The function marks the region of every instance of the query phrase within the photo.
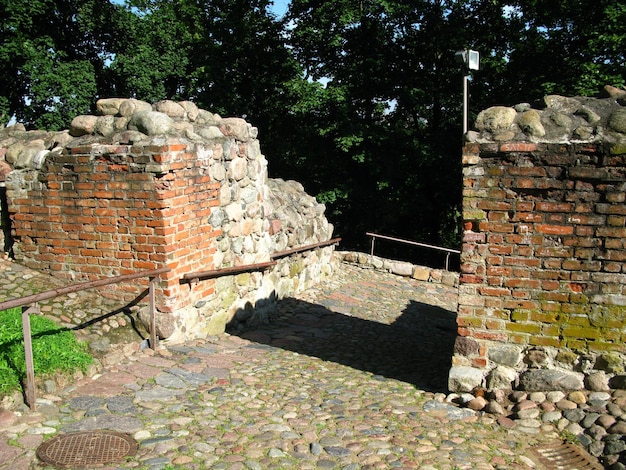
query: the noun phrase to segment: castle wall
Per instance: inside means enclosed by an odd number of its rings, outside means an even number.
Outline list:
[[[571,386],[582,385],[590,374],[601,370],[609,375],[624,372],[626,345],[626,166],[626,143],[622,129],[612,123],[625,111],[614,99],[597,100],[548,97],[543,111],[531,110],[528,105],[517,108],[493,108],[482,113],[477,122],[479,132],[473,132],[463,150],[463,214],[464,226],[458,312],[458,338],[450,376],[450,389],[537,387],[537,370],[559,370],[570,379]]]
[[[324,209],[298,183],[267,179],[267,161],[261,152],[256,129],[240,118],[222,118],[194,107],[191,103],[160,102],[153,106],[136,100],[101,100],[98,105],[101,116],[78,116],[67,133],[27,132],[16,128],[5,131],[0,146],[11,171],[6,175],[6,197],[15,261],[76,283],[166,266],[172,270],[162,276],[157,292],[158,332],[161,337],[179,340],[223,332],[227,324],[264,322],[274,301],[318,281],[331,271],[332,246],[298,256],[298,269],[284,268],[291,261],[283,260],[270,270],[182,283],[184,274],[268,262],[274,252],[331,239],[332,229],[324,217]],[[147,279],[143,282],[119,284],[105,293],[132,302],[146,297]],[[289,195],[290,210],[284,210],[284,199]]]

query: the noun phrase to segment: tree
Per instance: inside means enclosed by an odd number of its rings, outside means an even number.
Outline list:
[[[414,2],[362,1],[322,2],[311,0],[294,0],[290,12],[290,19],[294,24],[290,39],[297,57],[312,81],[324,78],[326,95],[331,101],[318,118],[321,122],[319,141],[324,143],[324,159],[316,158],[319,193],[329,206],[341,235],[352,245],[365,247],[364,231],[375,230],[425,241],[441,240],[439,227],[448,219],[460,201],[460,141],[459,98],[451,93],[447,76],[460,75],[451,52],[464,43],[458,34],[457,44],[440,38],[455,38],[456,18],[448,8],[455,2]],[[458,140],[449,139],[452,131]]]
[[[505,54],[506,58],[497,72],[498,84],[491,91],[499,102],[506,104],[515,104],[520,100],[529,101],[538,100],[548,94],[596,96],[604,85],[624,86],[626,82],[626,60],[625,56],[626,36],[623,32],[623,26],[626,19],[626,3],[614,0],[563,0],[556,2],[541,2],[537,0],[517,0],[510,2],[500,2],[508,5],[505,16],[508,26]]]
[[[51,128],[66,127],[71,116],[89,111],[97,97],[130,96],[153,102],[163,99],[191,99],[203,108],[225,115],[241,115],[259,128],[271,175],[298,179],[328,207],[328,215],[348,247],[366,248],[365,232],[370,230],[453,247],[460,242],[457,220],[461,195],[461,78],[464,72],[454,60],[456,50],[471,48],[481,52],[481,69],[471,75],[471,117],[488,106],[538,100],[545,94],[595,94],[604,84],[626,84],[626,35],[622,33],[626,17],[626,4],[615,0],[560,0],[552,3],[530,0],[292,0],[288,15],[280,21],[269,12],[270,0],[127,0],[126,5],[103,0],[0,0],[5,15],[0,30],[0,119],[4,124],[13,114],[30,125]]]
[[[124,12],[123,7],[104,0],[34,0],[26,2],[14,0],[0,0],[0,6],[4,14],[0,36],[0,85],[1,93],[0,104],[4,122],[12,116],[30,126],[43,127],[53,130],[67,127],[71,118],[77,114],[88,112],[103,82],[103,72],[107,62],[114,53],[115,31],[107,31],[105,19],[111,23]]]

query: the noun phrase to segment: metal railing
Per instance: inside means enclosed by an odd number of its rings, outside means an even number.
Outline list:
[[[26,363],[25,398],[31,410],[35,410],[36,404],[36,396],[30,320],[30,314],[40,314],[39,302],[51,299],[66,294],[123,282],[143,277],[149,277],[150,331],[150,345],[153,350],[157,347],[155,308],[155,284],[160,279],[160,275],[172,270],[168,267],[151,270],[72,285],[16,299],[0,302],[0,311],[30,305],[30,307],[22,310],[22,320]],[[336,238],[327,241],[274,253],[269,257],[273,260],[264,263],[260,263],[185,274],[181,277],[180,283],[194,283],[200,280],[266,269],[278,263],[275,259],[318,248],[337,244],[342,239]]]
[[[150,344],[152,349],[156,348],[157,344],[155,310],[155,285],[161,275],[172,270],[168,267],[151,270],[76,284],[16,299],[0,302],[0,311],[31,305],[22,311],[22,322],[24,341],[26,371],[25,386],[24,390],[26,401],[32,411],[36,408],[36,393],[30,319],[30,314],[40,314],[39,302],[47,300],[63,295],[84,290],[105,286],[145,277],[149,277],[150,328],[151,332]]]
[[[326,241],[295,248],[279,252],[276,252],[269,256],[272,259],[277,259],[288,256],[294,254],[322,247],[338,244],[341,240],[341,238],[335,238]]]
[[[264,270],[269,267],[275,266],[278,262],[274,260],[294,254],[319,248],[337,244],[342,238],[336,238],[326,241],[312,244],[274,253],[270,255],[271,261],[260,263],[229,267],[205,271],[200,271],[183,275],[180,282],[183,283],[195,283],[202,279],[209,279],[229,275],[231,275],[254,271]]]
[[[366,232],[366,235],[372,237],[371,246],[371,250],[370,254],[374,257],[374,249],[376,237],[377,238],[398,242],[399,242],[434,250],[446,252],[445,269],[449,271],[449,259],[451,254],[460,254],[461,251],[438,246],[421,243],[408,240],[373,233],[369,232]]]
[[[269,267],[276,265],[277,261],[270,261],[270,262],[228,267],[214,270],[200,271],[183,275],[180,282],[183,283],[194,283],[199,281],[202,279],[209,279],[229,275],[237,274],[254,271],[263,270]]]

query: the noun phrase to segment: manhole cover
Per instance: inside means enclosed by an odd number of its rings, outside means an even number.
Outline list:
[[[37,449],[37,456],[44,462],[56,467],[80,469],[103,465],[122,460],[125,456],[134,455],[137,449],[137,443],[133,438],[127,435],[113,431],[88,431],[59,435],[44,443]]]
[[[604,467],[593,457],[580,447],[569,443],[564,443],[560,441],[556,441],[532,449],[538,463],[540,463],[545,470],[603,470]]]

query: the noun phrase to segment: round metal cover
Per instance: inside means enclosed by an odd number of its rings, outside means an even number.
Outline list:
[[[37,449],[37,456],[44,462],[56,467],[65,468],[86,469],[101,466],[122,460],[126,456],[134,455],[137,449],[137,442],[128,435],[113,431],[88,431],[59,435],[44,443]]]

